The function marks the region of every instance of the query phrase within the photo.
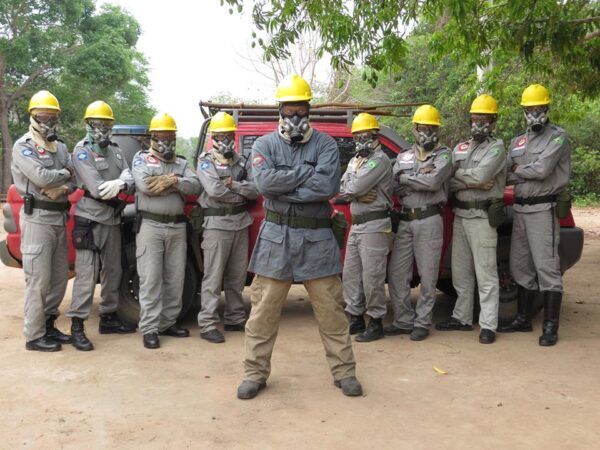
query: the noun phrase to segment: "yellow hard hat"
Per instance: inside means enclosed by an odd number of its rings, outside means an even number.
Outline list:
[[[470,113],[481,114],[498,114],[498,105],[496,100],[491,96],[487,94],[482,94],[477,97],[472,103],[470,110]]]
[[[539,84],[532,84],[526,88],[523,92],[522,96],[521,105],[525,107],[532,106],[546,105],[550,104],[550,96],[548,90],[543,86]]]
[[[57,99],[53,94],[46,90],[41,90],[32,96],[29,103],[28,111],[31,112],[32,109],[38,108],[42,108],[55,110],[60,112],[61,111],[59,103]]]
[[[173,117],[166,113],[162,112],[155,115],[151,120],[149,130],[150,132],[155,131],[177,131],[176,123]]]
[[[114,120],[114,117],[112,109],[106,102],[99,100],[88,105],[85,112],[84,120],[89,119],[103,119]]]
[[[237,129],[235,122],[233,117],[227,113],[223,112],[219,112],[211,118],[211,121],[209,127],[209,132],[227,132],[236,131]]]
[[[310,101],[312,98],[312,93],[309,85],[301,76],[294,74],[287,77],[283,80],[281,82],[277,88],[276,93],[276,100],[279,102],[291,102]]]
[[[421,105],[415,112],[412,119],[412,123],[416,124],[431,125],[441,126],[441,117],[439,112],[436,108],[431,105]]]
[[[351,132],[353,133],[370,130],[379,130],[380,128],[378,122],[376,118],[370,114],[366,113],[359,113],[354,119],[352,123]]]

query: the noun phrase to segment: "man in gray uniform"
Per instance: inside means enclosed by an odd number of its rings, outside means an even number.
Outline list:
[[[155,349],[160,347],[158,334],[176,337],[189,337],[189,330],[180,327],[175,323],[182,306],[182,295],[185,272],[187,244],[186,237],[186,217],[184,213],[185,195],[200,194],[200,183],[194,173],[187,165],[187,161],[175,154],[176,136],[177,127],[173,118],[165,113],[158,113],[150,122],[151,150],[138,152],[134,158],[132,171],[135,182],[138,217],[141,223],[136,240],[137,271],[140,279],[139,295],[140,301],[140,315],[139,328],[143,335],[143,343],[146,348]]]
[[[392,206],[392,167],[388,157],[382,150],[378,138],[379,125],[375,117],[367,113],[361,113],[352,122],[352,133],[356,143],[357,153],[350,161],[341,181],[341,198],[351,201],[352,224],[346,247],[345,261],[343,271],[343,282],[346,311],[350,317],[350,334],[361,332],[355,339],[359,342],[369,342],[384,337],[382,321],[386,313],[385,283],[387,260],[393,236],[391,227],[390,210]],[[365,309],[370,319],[366,328],[364,317]]]
[[[257,191],[248,171],[246,158],[240,157],[235,151],[235,135],[236,127],[233,117],[226,113],[220,111],[211,120],[209,129],[212,137],[213,149],[200,155],[197,174],[204,189],[198,200],[204,216],[202,245],[205,271],[202,282],[201,307],[198,317],[201,338],[213,343],[221,343],[225,341],[224,336],[216,327],[219,321],[218,302],[222,286],[225,293],[224,331],[244,331],[246,319],[242,294],[247,274],[249,235],[249,227],[253,222],[252,216],[246,211],[247,201],[257,198]]]
[[[357,396],[362,394],[362,388],[355,376],[355,363],[343,305],[342,285],[339,275],[342,270],[340,250],[331,228],[332,209],[329,200],[338,192],[341,174],[337,144],[331,137],[312,128],[308,119],[311,90],[307,82],[295,74],[283,80],[277,89],[276,98],[280,105],[280,124],[276,132],[263,136],[255,141],[252,152],[252,163],[254,179],[259,192],[263,194],[266,213],[250,263],[249,270],[256,274],[251,289],[252,308],[246,327],[245,352],[245,377],[237,392],[239,399],[252,399],[264,388],[271,369],[270,361],[278,330],[281,310],[293,281],[302,282],[306,288],[312,303],[335,386],[340,387],[345,395]]]
[[[386,335],[410,334],[411,341],[423,341],[429,334],[432,318],[443,238],[443,222],[442,218],[443,206],[447,200],[449,179],[452,173],[451,150],[438,144],[438,131],[441,121],[439,111],[430,105],[422,105],[416,110],[412,121],[415,125],[414,131],[417,142],[412,148],[399,154],[393,168],[396,194],[400,197],[402,204],[399,226],[394,241],[388,272],[388,285],[394,311],[394,322],[383,330]],[[421,286],[415,309],[410,298],[410,285],[413,275],[413,259],[416,261]]]
[[[558,339],[559,318],[563,289],[558,250],[560,227],[556,213],[557,196],[565,190],[569,181],[571,153],[567,133],[562,129],[550,123],[548,117],[550,98],[546,88],[534,83],[524,90],[521,101],[528,127],[525,133],[512,140],[508,154],[509,184],[514,184],[514,215],[510,254],[510,264],[511,274],[518,286],[518,315],[513,321],[498,328],[499,332],[532,331],[532,320],[535,292],[541,291],[544,302],[543,332],[539,339],[539,346],[554,346]]]
[[[450,181],[450,190],[454,195],[454,216],[452,250],[452,281],[458,296],[452,316],[445,321],[436,324],[436,329],[441,331],[460,330],[472,330],[475,283],[478,288],[479,300],[481,307],[479,322],[481,328],[479,340],[483,345],[495,342],[495,333],[498,323],[499,287],[496,259],[497,235],[494,211],[497,206],[504,207],[502,202],[506,177],[506,157],[502,141],[492,136],[497,117],[498,107],[494,98],[484,93],[474,100],[471,107],[471,129],[472,139],[456,146],[453,153],[455,172]]]
[[[29,132],[15,142],[12,154],[11,172],[17,191],[24,199],[24,205],[20,212],[21,244],[22,261],[25,274],[24,330],[27,350],[48,351],[60,351],[62,343],[70,343],[72,339],[55,328],[54,323],[59,314],[59,307],[64,296],[68,279],[66,224],[70,207],[67,196],[75,187],[72,177],[73,171],[69,154],[64,142],[57,140],[56,128],[61,110],[56,97],[47,91],[40,91],[32,97],[29,104],[30,122]]]
[[[135,332],[135,327],[123,323],[116,315],[119,299],[119,287],[122,273],[121,262],[121,211],[125,203],[117,199],[117,195],[123,191],[133,193],[134,181],[128,166],[119,147],[111,141],[111,134],[114,117],[111,107],[103,101],[95,101],[87,107],[84,118],[87,128],[87,136],[76,145],[73,154],[73,164],[78,185],[84,190],[84,196],[76,203],[74,220],[73,243],[76,249],[75,276],[71,306],[66,316],[72,319],[71,333],[74,347],[83,351],[93,350],[93,345],[85,334],[83,322],[88,318],[92,307],[95,287],[100,274],[101,296],[99,330],[101,334]]]

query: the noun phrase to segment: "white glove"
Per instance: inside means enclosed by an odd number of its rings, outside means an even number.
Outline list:
[[[114,180],[106,181],[99,186],[99,192],[100,196],[103,200],[107,200],[116,197],[121,190],[125,187],[125,182],[119,179]]]

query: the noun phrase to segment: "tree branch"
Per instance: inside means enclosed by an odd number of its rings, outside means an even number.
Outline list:
[[[584,42],[600,37],[600,30],[596,30],[596,31],[590,33],[584,36],[582,40]]]

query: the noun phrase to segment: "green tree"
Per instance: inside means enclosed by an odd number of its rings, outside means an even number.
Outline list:
[[[57,96],[61,104],[61,135],[71,145],[80,138],[84,130],[82,116],[87,104],[98,99],[106,100],[113,108],[118,122],[147,123],[152,113],[145,90],[148,84],[146,59],[135,47],[140,34],[140,26],[133,17],[116,6],[106,5],[96,12],[94,0],[0,0],[0,132],[2,136],[3,158],[0,175],[1,189],[4,193],[10,183],[10,160],[13,136],[23,133],[28,125],[27,103],[30,96],[39,89],[48,89]]]
[[[527,66],[538,72],[554,73],[565,82],[595,96],[600,90],[600,3],[596,0],[525,0],[519,1],[493,0],[432,0],[423,2],[411,0],[386,1],[356,0],[255,0],[252,12],[253,21],[256,29],[253,33],[254,44],[263,48],[266,59],[288,57],[291,46],[306,30],[317,30],[322,38],[316,54],[330,53],[333,68],[343,67],[350,68],[356,63],[364,66],[363,78],[375,85],[381,72],[396,71],[411,65],[412,61],[407,58],[406,38],[415,25],[424,24],[436,26],[427,43],[437,59],[449,54],[457,60],[466,61],[484,67],[500,58],[517,57]],[[244,10],[244,0],[221,0],[222,5],[228,4],[231,13]],[[538,65],[538,56],[552,63],[548,65]],[[556,71],[557,62],[562,70]]]

